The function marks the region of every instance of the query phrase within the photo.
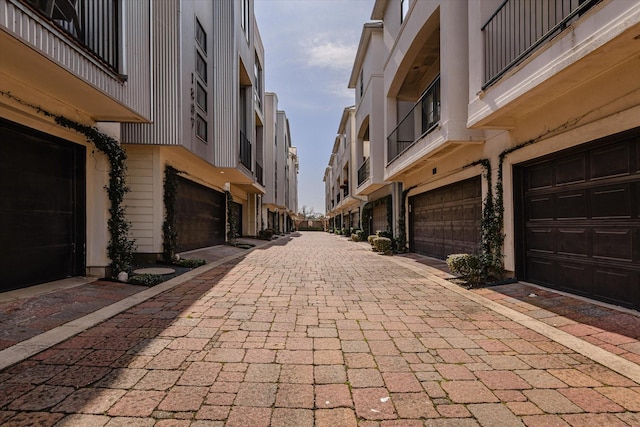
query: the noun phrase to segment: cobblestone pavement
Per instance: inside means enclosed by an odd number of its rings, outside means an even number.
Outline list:
[[[223,264],[143,302],[31,358],[0,371],[0,424],[7,426],[37,425],[48,426],[368,426],[640,426],[640,366],[631,357],[622,358],[595,342],[589,342],[534,316],[533,305],[518,304],[516,287],[509,293],[492,290],[467,291],[442,279],[443,274],[408,257],[388,257],[370,252],[366,246],[324,233],[309,233],[253,251],[240,260]]]

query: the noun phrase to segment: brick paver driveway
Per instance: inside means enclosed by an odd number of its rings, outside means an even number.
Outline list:
[[[364,245],[323,233],[306,233],[252,252],[239,261],[219,266],[40,354],[0,372],[0,425],[120,426],[426,426],[437,425],[460,426],[607,426],[640,425],[640,385],[626,375],[624,365],[615,372],[517,320],[484,305],[469,292],[443,286],[443,281],[410,266],[411,260],[374,254]]]

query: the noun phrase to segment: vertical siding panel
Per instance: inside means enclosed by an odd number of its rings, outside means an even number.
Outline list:
[[[236,167],[238,160],[239,138],[237,130],[237,99],[239,91],[235,33],[236,23],[234,12],[234,0],[214,1],[214,72],[213,76],[214,116],[214,162],[217,167]]]
[[[179,90],[180,79],[179,72],[179,27],[178,0],[165,0],[161,2],[153,2],[151,14],[153,25],[151,32],[151,69],[149,86],[153,92],[149,94],[151,98],[151,116],[152,124],[122,124],[122,143],[176,145],[180,144],[179,133],[181,126]],[[132,20],[132,25],[136,24]]]

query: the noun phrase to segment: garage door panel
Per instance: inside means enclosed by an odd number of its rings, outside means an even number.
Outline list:
[[[552,228],[529,228],[527,231],[528,250],[533,252],[556,253],[556,230]]]
[[[556,183],[558,185],[573,183],[586,182],[586,167],[585,169],[586,161],[586,155],[582,153],[565,159],[558,160],[557,164]]]
[[[555,283],[556,279],[554,276],[554,271],[557,270],[553,267],[554,263],[550,260],[540,259],[529,256],[527,260],[527,266],[530,273],[529,279],[542,284],[550,284]]]
[[[583,228],[576,228],[574,229],[558,229],[558,254],[578,256],[579,257],[588,257],[589,239],[589,234],[587,229]]]
[[[553,184],[553,171],[552,164],[549,162],[539,165],[533,166],[527,169],[527,177],[530,189],[537,189],[550,188]]]
[[[623,175],[628,175],[630,172],[630,144],[613,144],[602,148],[592,150],[591,155],[591,178],[595,179],[600,178],[613,177]]]
[[[594,296],[622,305],[640,306],[640,275],[636,272],[621,271],[620,269],[615,269],[599,267],[594,267]]]
[[[615,228],[607,229],[599,228],[593,230],[593,257],[596,258],[625,261],[633,261],[633,245],[635,230],[629,228],[625,229]]]
[[[558,194],[555,201],[556,207],[556,219],[569,219],[586,218],[588,213],[587,196],[587,190],[577,190],[579,191],[567,192]]]
[[[631,218],[632,211],[631,192],[631,184],[627,183],[623,183],[614,185],[601,187],[591,190],[592,210],[592,217],[601,219],[612,218]]]
[[[558,265],[556,282],[561,289],[585,295],[593,294],[592,273],[592,267],[588,264],[561,261],[556,264]]]
[[[541,196],[529,199],[527,204],[529,219],[533,221],[538,220],[548,220],[554,218],[554,199],[550,196]]]

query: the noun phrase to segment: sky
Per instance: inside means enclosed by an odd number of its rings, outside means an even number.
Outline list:
[[[328,163],[344,108],[355,104],[355,91],[347,88],[363,25],[370,20],[374,0],[254,0],[254,10],[265,51],[264,67],[265,79],[265,90],[277,93],[279,110],[284,110],[289,120],[292,145],[298,148],[299,164],[298,187],[298,209],[302,210],[303,206],[318,213],[325,213],[324,172]]]

